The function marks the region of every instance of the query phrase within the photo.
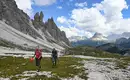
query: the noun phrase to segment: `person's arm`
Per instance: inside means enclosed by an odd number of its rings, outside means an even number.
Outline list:
[[[42,52],[40,52],[40,55],[38,59],[40,59],[42,56]]]

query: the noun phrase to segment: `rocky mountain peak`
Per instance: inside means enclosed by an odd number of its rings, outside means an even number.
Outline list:
[[[34,16],[34,21],[39,22],[43,22],[44,15],[42,11],[39,13],[38,11]]]
[[[107,38],[100,33],[97,33],[97,31],[91,39],[92,40],[96,41],[100,41],[107,40]]]
[[[55,23],[53,19],[53,17],[52,17],[48,19],[48,23],[50,24],[54,24]]]
[[[44,15],[42,11],[40,13],[40,22],[43,22]]]
[[[34,16],[34,20],[38,22],[39,20],[39,12],[37,12]]]
[[[34,27],[39,30],[39,29],[43,31],[42,32],[48,36],[49,36],[48,33],[45,32],[49,32],[49,33],[54,39],[58,41],[62,41],[68,44],[69,45],[70,45],[69,40],[68,40],[64,31],[60,31],[60,30],[55,23],[53,19],[53,17],[49,18],[44,24],[43,19],[44,15],[42,11],[41,11],[39,15],[39,12],[36,13],[34,17],[34,20],[32,20]]]
[[[93,37],[96,37],[94,38],[104,36],[100,33],[96,32]]]
[[[45,24],[43,20],[44,16],[43,12],[38,12],[34,15],[34,19],[30,20],[30,17],[25,13],[17,7],[16,2],[13,0],[0,0],[0,20],[4,20],[4,22],[13,28],[19,31],[20,32],[21,32],[32,37],[32,38],[46,40],[51,43],[51,42],[55,42],[53,43],[63,46],[65,45],[61,42],[63,42],[67,45],[70,45],[69,41],[66,36],[65,33],[66,32],[60,31],[60,30],[55,23],[53,19],[53,18],[48,19],[48,20]]]

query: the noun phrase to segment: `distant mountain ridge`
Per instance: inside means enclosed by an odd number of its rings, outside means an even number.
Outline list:
[[[106,41],[108,39],[100,33],[98,33],[96,32],[92,38],[91,39],[91,40],[96,41]]]
[[[69,38],[70,40],[72,45],[75,46],[80,46],[84,45],[93,46],[95,47],[96,46],[102,45],[108,43],[115,43],[116,41],[116,43],[120,41],[118,40],[123,41],[119,39],[124,39],[125,40],[125,45],[124,43],[125,47],[127,45],[129,48],[129,44],[126,43],[126,42],[130,41],[125,39],[128,39],[130,36],[130,32],[125,32],[121,34],[112,34],[108,36],[104,36],[103,34],[99,33],[96,32],[91,38],[80,38],[80,36],[76,37],[77,36],[71,36],[73,37]],[[88,37],[86,36],[85,36],[83,37]]]
[[[125,56],[129,55],[130,57],[130,38],[126,39],[128,38],[119,38],[121,39],[117,39],[115,43],[109,43],[102,45],[101,45],[96,48],[103,50],[114,53],[120,53],[118,54],[127,55]]]
[[[129,49],[130,47],[130,38],[126,39],[128,38],[119,38],[121,39],[117,39],[115,43],[120,46],[125,47],[123,48]]]
[[[130,36],[130,32],[124,32],[120,34],[112,34],[108,36],[107,37],[108,40],[112,41],[116,41],[116,39],[123,38],[129,38]]]
[[[79,37],[75,36],[74,36],[68,39],[71,41],[72,46],[83,46],[84,45],[85,46],[86,45],[95,47],[103,44],[107,43],[107,40],[105,36],[104,36],[100,33],[96,33],[90,38],[88,38],[84,36],[84,37],[77,36]]]

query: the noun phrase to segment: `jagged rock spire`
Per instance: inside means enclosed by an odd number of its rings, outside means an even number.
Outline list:
[[[40,22],[43,22],[44,15],[42,11],[40,13],[40,18],[39,16]]]
[[[41,10],[40,15],[38,11],[34,16],[34,21],[41,22],[43,22],[44,15],[42,11]]]
[[[34,16],[34,20],[38,22],[39,22],[39,12],[37,12]]]

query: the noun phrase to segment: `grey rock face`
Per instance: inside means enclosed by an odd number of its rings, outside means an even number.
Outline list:
[[[44,22],[43,21],[44,16],[42,10],[40,13],[40,22]]]
[[[23,12],[22,10],[18,9],[18,8],[14,0],[0,0],[0,20],[1,20],[5,19],[7,24],[12,26],[14,28],[26,34],[28,34],[33,37],[35,38],[38,37],[43,38],[38,34],[30,27],[29,22],[30,19],[28,15]]]
[[[0,20],[5,20],[6,23],[16,29],[23,33],[28,34],[33,37],[36,38],[38,37],[42,39],[42,36],[37,32],[30,26],[30,19],[28,15],[21,10],[19,9],[18,8],[15,1],[13,0],[0,0]],[[69,44],[69,40],[66,37],[65,33],[61,31],[60,30],[55,23],[53,19],[54,18],[48,19],[48,21],[44,23],[43,20],[44,16],[43,12],[37,12],[34,16],[34,20],[32,20],[32,23],[35,29],[40,30],[45,34],[45,37],[47,37],[49,36],[45,33],[48,32],[49,32],[52,37],[54,38],[57,43],[60,41],[64,41],[67,45],[71,45]]]
[[[65,34],[65,32],[61,31],[60,30],[55,23],[53,19],[53,18],[48,19],[48,21],[44,23],[43,20],[44,15],[43,12],[40,12],[40,15],[39,12],[37,12],[34,17],[34,20],[32,20],[33,22],[34,27],[37,29],[41,29],[43,33],[47,34],[44,32],[48,31],[51,35],[57,42],[62,41],[66,43],[68,45],[70,45],[70,43],[68,39]],[[47,36],[47,35],[46,34],[46,36]]]
[[[58,41],[62,41],[66,43],[68,43],[66,44],[70,46],[70,43],[67,37],[66,36],[65,32],[64,31],[60,31],[60,30],[54,22],[53,18],[49,19],[48,18],[48,22],[46,24],[48,32],[55,38],[53,39],[56,39]]]
[[[39,22],[39,12],[37,12],[34,16],[34,18],[35,22]]]

